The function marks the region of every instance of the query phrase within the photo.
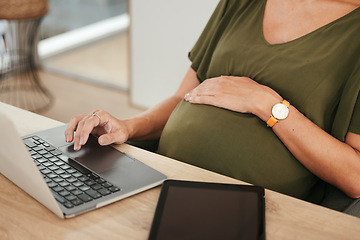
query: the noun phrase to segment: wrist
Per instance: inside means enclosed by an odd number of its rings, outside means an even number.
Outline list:
[[[289,109],[290,103],[286,100],[284,100],[280,103],[275,104],[272,108],[272,114],[266,123],[268,127],[272,127],[280,120],[285,120],[287,117],[289,113]]]
[[[267,122],[272,114],[272,109],[275,104],[280,103],[281,103],[283,99],[281,96],[271,89],[266,87],[267,91],[259,97],[254,106],[254,110],[253,114],[255,115],[265,122]]]
[[[142,133],[142,127],[144,126],[148,126],[148,124],[149,120],[147,118],[137,117],[138,118],[134,118],[126,120],[123,121],[128,131],[128,139],[131,140],[135,140],[145,134]]]

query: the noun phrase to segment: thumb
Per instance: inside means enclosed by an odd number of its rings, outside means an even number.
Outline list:
[[[121,144],[122,143],[126,141],[123,136],[119,136],[119,134],[117,133],[108,133],[100,136],[98,140],[99,144],[104,146],[105,145],[109,145],[113,143]]]

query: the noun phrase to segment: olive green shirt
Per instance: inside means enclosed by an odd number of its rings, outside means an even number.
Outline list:
[[[348,131],[360,134],[360,100],[359,96],[360,82],[360,8],[310,33],[291,41],[280,44],[270,44],[264,39],[262,26],[266,0],[225,0],[220,2],[196,44],[188,55],[200,82],[213,77],[224,75],[245,76],[272,88],[318,126],[342,142]],[[299,162],[264,122],[254,115],[235,112],[207,105],[192,104],[182,100],[173,112],[168,121],[161,136],[158,153],[257,185],[303,199],[318,201],[322,194],[321,181]]]

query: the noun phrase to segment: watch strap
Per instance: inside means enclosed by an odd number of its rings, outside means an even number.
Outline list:
[[[289,108],[290,104],[287,100],[283,100],[282,102],[285,106]]]
[[[267,126],[269,127],[273,127],[278,121],[279,120],[274,117],[272,115],[267,122]]]

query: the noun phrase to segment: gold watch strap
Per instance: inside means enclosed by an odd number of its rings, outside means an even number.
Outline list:
[[[279,120],[274,117],[272,115],[267,122],[266,121],[268,127],[273,127],[278,121]],[[282,103],[283,104],[287,107],[291,106],[290,105],[290,104],[287,100],[283,100]]]

